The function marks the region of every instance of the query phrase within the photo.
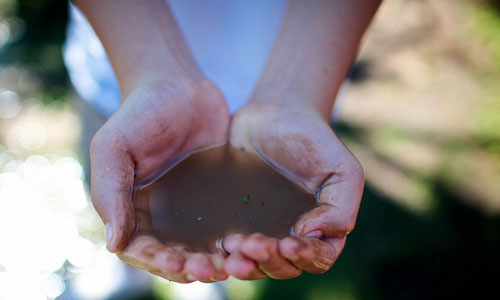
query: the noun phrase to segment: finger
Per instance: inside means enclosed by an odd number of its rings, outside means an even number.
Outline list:
[[[190,283],[196,280],[189,280],[182,274],[176,274],[174,275],[170,274],[166,274],[162,272],[156,271],[148,271],[152,274],[168,280],[180,283]]]
[[[171,248],[167,247],[159,242],[156,238],[148,235],[139,235],[133,237],[123,252],[119,253],[118,256],[124,262],[138,268],[144,269],[167,279],[179,282],[189,282],[182,273],[184,268],[185,256]]]
[[[330,269],[340,254],[345,243],[345,238],[340,239],[334,238],[328,239],[328,241],[323,241],[316,238],[306,238],[289,237],[282,239],[279,243],[279,250],[281,254],[298,268],[310,273],[323,273]]]
[[[351,232],[354,228],[363,190],[364,178],[362,167],[352,154],[349,159],[345,160],[339,168],[331,175],[327,179],[322,186],[318,198],[319,205],[307,213],[302,216],[294,226],[294,233],[299,236],[326,237],[333,237],[342,238]]]
[[[297,277],[303,272],[279,254],[279,239],[271,238],[259,233],[256,233],[249,236],[241,245],[240,250],[242,254],[256,262],[260,270],[272,278],[279,279],[287,279]]]
[[[224,258],[219,254],[192,253],[188,253],[186,256],[187,259],[184,267],[184,271],[188,280],[198,280],[204,282],[212,282],[224,280],[228,277],[225,272],[223,268],[223,264]]]
[[[180,245],[177,245],[169,248],[175,251],[186,258],[182,273],[165,273],[155,274],[162,277],[176,282],[187,283],[197,280],[208,283],[226,280],[228,276],[225,272],[223,266],[224,262],[224,258],[222,254],[192,253],[190,249]],[[215,275],[210,276],[205,273],[211,272]]]
[[[227,274],[243,280],[253,280],[260,279],[266,277],[266,274],[259,270],[255,262],[243,256],[239,251],[240,247],[244,240],[245,240],[246,236],[242,234],[237,233],[235,234],[231,234],[224,238],[222,244],[223,250],[230,254],[228,255],[224,264],[224,268]]]
[[[235,252],[239,249],[241,244],[244,240],[245,239],[245,235],[241,234],[231,234],[224,238],[222,243],[223,249],[226,252],[230,254],[231,253]]]
[[[235,251],[229,255],[226,259],[224,263],[224,269],[228,275],[230,275],[242,280],[255,280],[262,279],[268,276],[259,269],[255,262],[249,259],[242,255],[239,251]]]
[[[124,249],[130,237],[134,234],[136,226],[134,207],[131,197],[134,178],[134,164],[130,156],[126,153],[125,148],[118,135],[105,133],[102,129],[93,137],[90,150],[91,168],[91,184],[92,200],[95,207],[106,226],[106,243],[107,247],[110,252],[118,252]]]
[[[229,275],[225,272],[224,267],[225,258],[222,254],[218,253],[210,255],[212,262],[215,267],[216,271],[215,281],[220,281],[225,280],[227,279]]]
[[[164,245],[155,238],[149,235],[138,235],[133,237],[128,245],[123,252],[119,253],[119,257],[126,262],[134,266],[151,271],[161,271],[167,273],[178,273],[182,271],[185,260],[185,257],[177,251]]]

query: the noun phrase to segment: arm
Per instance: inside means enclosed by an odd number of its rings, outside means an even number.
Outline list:
[[[194,61],[164,0],[139,1],[135,0],[78,0],[74,3],[83,11],[103,43],[120,85],[123,101],[119,108],[95,135],[92,141],[90,152],[91,164],[91,184],[92,200],[96,209],[106,226],[106,243],[109,250],[116,253],[125,262],[150,271],[165,278],[179,282],[224,280],[227,276],[220,266],[223,259],[221,255],[214,255],[191,253],[179,248],[167,247],[146,233],[140,232],[134,235],[136,228],[148,225],[140,223],[147,219],[141,216],[148,213],[148,203],[134,203],[132,199],[133,183],[149,177],[168,160],[177,154],[207,145],[221,142],[226,138],[229,118],[224,98],[218,89],[204,77]]]
[[[306,105],[311,107],[315,110],[326,120],[330,119],[336,94],[356,56],[361,38],[372,18],[381,0],[340,0],[328,1],[322,0],[304,1],[296,0],[291,2],[286,18],[269,60],[252,96],[252,103],[271,103],[293,105]]]
[[[180,78],[187,80],[198,80],[203,77],[190,52],[165,1],[159,0],[138,1],[134,0],[74,0],[75,5],[83,12],[93,27],[105,48],[118,80],[122,94],[124,98],[137,86],[143,82],[157,78],[172,80]]]
[[[347,234],[353,230],[362,194],[364,181],[362,168],[358,161],[340,141],[330,128],[329,123],[336,94],[356,54],[361,37],[378,7],[380,0],[324,1],[320,0],[306,1],[295,0],[291,2],[285,21],[267,65],[248,104],[235,115],[231,129],[231,142],[236,146],[260,153],[273,163],[288,171],[297,182],[312,192],[318,192],[318,206],[303,216],[294,226],[295,236],[280,240],[257,234],[248,236],[234,235],[225,239],[224,245],[230,254],[225,263],[226,273],[242,279],[256,279],[268,276],[281,279],[293,278],[305,271],[312,273],[321,273],[327,271],[339,256],[345,244]]]

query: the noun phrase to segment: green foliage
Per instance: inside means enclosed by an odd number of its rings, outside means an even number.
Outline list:
[[[490,55],[494,69],[493,74],[478,76],[482,87],[481,96],[481,102],[484,102],[480,109],[479,114],[476,118],[477,124],[477,130],[480,135],[497,139],[500,138],[500,117],[499,119],[500,112],[500,82],[499,84],[500,70],[500,6],[483,1],[470,1],[468,7],[468,18],[474,39],[478,41],[479,45],[484,47]],[[489,143],[487,151],[498,151],[498,147]]]
[[[475,32],[480,40],[489,50],[492,54],[497,69],[500,70],[500,14],[499,9],[492,4],[488,4],[483,1],[468,1],[469,12],[468,16],[475,30]]]
[[[49,103],[53,100],[64,101],[67,97],[69,84],[67,74],[62,57],[62,46],[65,39],[67,19],[68,1],[52,0],[29,1],[25,0],[13,1],[1,0],[0,7],[7,8],[1,12],[1,16],[10,28],[10,40],[0,51],[0,65],[17,67],[32,75],[37,81],[43,94],[41,97],[44,103]]]

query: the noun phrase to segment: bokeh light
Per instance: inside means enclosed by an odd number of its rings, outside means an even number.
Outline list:
[[[1,48],[8,42],[10,35],[10,27],[7,23],[3,22],[0,21],[0,48]]]
[[[0,267],[2,271],[1,281],[8,282],[7,289],[1,289],[7,299],[34,297],[41,299],[54,299],[64,291],[64,283],[59,272],[64,271],[63,267],[69,256],[80,265],[90,262],[89,258],[82,257],[82,249],[87,251],[86,255],[92,254],[91,249],[96,246],[79,237],[77,213],[86,208],[88,201],[83,185],[83,175],[80,164],[72,157],[62,157],[54,161],[40,155],[31,155],[24,160],[13,160],[4,165],[0,173],[0,235],[2,239],[2,247],[0,247]],[[7,151],[2,151],[2,156],[8,156]],[[26,285],[26,281],[34,283]],[[86,244],[86,248],[81,247]]]
[[[5,90],[3,91],[0,90],[0,118],[8,119],[16,117],[19,113],[21,109],[21,105],[19,97],[15,92]]]
[[[217,290],[216,285],[211,284],[207,284],[199,282],[194,282],[189,284],[172,284],[172,291],[171,296],[173,299],[192,300],[222,300],[221,294]]]
[[[119,288],[124,278],[124,265],[115,256],[111,254],[102,245],[95,253],[92,257],[87,257],[88,260],[86,266],[79,271],[71,281],[79,298],[87,300],[95,300],[104,299]]]

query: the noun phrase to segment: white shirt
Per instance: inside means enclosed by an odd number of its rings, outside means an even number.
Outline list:
[[[210,1],[188,0],[168,0],[167,2],[197,62],[204,74],[220,88],[226,97],[230,112],[233,113],[247,101],[269,56],[288,4],[286,0],[224,0]],[[67,39],[64,48],[64,58],[72,83],[79,94],[107,118],[114,112],[120,103],[121,98],[117,82],[102,45],[84,16],[75,6],[71,4]]]

